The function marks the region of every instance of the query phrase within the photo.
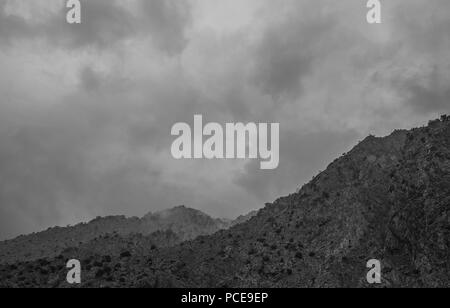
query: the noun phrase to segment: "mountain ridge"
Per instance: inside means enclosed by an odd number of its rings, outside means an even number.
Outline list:
[[[88,243],[109,235],[115,235],[125,238],[130,238],[138,236],[148,236],[154,240],[159,236],[158,232],[172,231],[170,245],[193,239],[199,236],[212,234],[220,230],[233,226],[238,221],[213,218],[198,210],[181,206],[172,208],[154,213],[150,212],[142,217],[110,216],[98,217],[86,223],[80,223],[74,226],[49,228],[44,231],[19,236],[13,239],[0,242],[0,264],[21,261],[30,261],[42,258],[55,257],[65,250],[73,247],[90,245]],[[241,223],[251,216],[241,216],[237,218]],[[248,215],[254,215],[253,211]],[[166,246],[167,242],[161,245]]]
[[[163,247],[149,252],[116,256],[87,255],[76,249],[49,261],[38,261],[0,267],[0,281],[7,286],[38,286],[70,287],[65,280],[64,259],[79,258],[84,267],[91,266],[85,273],[81,287],[273,287],[372,287],[366,280],[367,260],[376,259],[382,263],[382,283],[374,287],[450,287],[450,117],[444,116],[439,120],[431,121],[428,126],[409,130],[396,131],[386,137],[367,137],[349,152],[331,163],[326,169],[295,193],[278,199],[264,207],[257,215],[245,222],[224,230],[170,247]],[[57,268],[49,271],[49,265]]]

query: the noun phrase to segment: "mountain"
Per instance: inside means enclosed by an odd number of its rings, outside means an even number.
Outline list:
[[[142,221],[144,230],[150,230],[153,232],[160,230],[171,230],[180,237],[183,241],[195,239],[197,237],[201,235],[207,235],[212,234],[222,229],[229,228],[233,222],[231,221],[220,219],[214,219],[200,211],[188,208],[184,206],[180,206],[165,211],[159,212],[154,214],[150,213],[143,217]]]
[[[78,249],[66,252],[54,259],[0,266],[0,283],[9,287],[23,286],[40,287],[67,287],[65,262],[73,257],[82,261],[83,275],[82,287],[370,287],[366,280],[367,260],[378,259],[382,266],[382,282],[378,287],[450,287],[450,117],[444,116],[439,120],[430,122],[428,126],[407,131],[403,129],[383,138],[368,137],[348,153],[331,163],[328,168],[294,194],[281,198],[270,204],[248,221],[208,236],[201,236],[192,241],[185,241],[175,246],[156,249],[146,252],[127,253],[113,256],[82,252]]]
[[[233,221],[230,222],[230,227],[231,227],[244,223],[248,221],[254,217],[258,214],[258,211],[253,211],[245,215],[242,215],[237,218]],[[226,229],[225,227],[224,229]]]
[[[127,218],[123,216],[99,217],[88,223],[84,223],[71,227],[60,228],[62,227],[51,228],[46,231],[16,238],[8,241],[0,242],[0,263],[13,263],[19,261],[30,261],[42,258],[48,258],[57,256],[67,249],[75,247],[84,248],[93,246],[92,241],[99,247],[107,246],[110,251],[112,246],[109,240],[112,236],[120,243],[137,240],[151,243],[159,247],[171,246],[181,242],[194,239],[199,236],[212,234],[222,229],[226,229],[235,224],[246,220],[246,216],[238,217],[239,221],[230,221],[212,218],[204,213],[184,206],[178,207],[155,213],[150,213],[141,218]],[[171,231],[162,238],[160,231]],[[122,245],[116,245],[115,251]]]

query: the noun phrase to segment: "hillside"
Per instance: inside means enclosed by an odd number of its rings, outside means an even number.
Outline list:
[[[80,258],[84,267],[82,287],[368,287],[366,280],[366,261],[376,258],[382,262],[382,287],[450,287],[450,117],[444,117],[440,120],[432,121],[428,126],[407,131],[397,131],[384,138],[368,137],[348,153],[336,160],[324,171],[294,194],[281,198],[270,204],[248,221],[225,230],[171,247],[156,249],[145,253],[125,254],[118,256],[103,256],[97,252],[89,255],[77,248],[54,259],[0,266],[0,280],[4,286],[66,287],[64,262],[70,258]]]
[[[84,223],[71,227],[62,227],[51,228],[45,231],[25,236],[21,236],[12,240],[0,242],[0,263],[12,263],[20,261],[30,261],[42,258],[49,258],[57,256],[68,248],[92,246],[99,241],[105,242],[105,238],[113,237],[126,242],[132,239],[136,239],[148,241],[159,247],[172,245],[204,235],[210,235],[222,229],[226,229],[235,224],[235,222],[212,218],[200,211],[182,206],[156,213],[150,213],[141,218],[127,218],[123,216],[99,217],[88,223]],[[160,236],[160,232],[170,231],[169,239]],[[240,217],[239,220],[245,221],[246,217]],[[115,250],[119,249],[120,245],[116,246]]]

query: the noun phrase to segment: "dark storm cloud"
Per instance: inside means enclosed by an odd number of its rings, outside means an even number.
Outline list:
[[[87,126],[80,125],[82,121],[74,114],[70,117],[60,114],[56,117],[48,117],[36,114],[32,116],[27,115],[27,123],[16,124],[9,124],[7,128],[2,128],[0,156],[0,202],[9,212],[15,214],[0,219],[7,219],[14,217],[22,227],[28,226],[26,221],[30,219],[37,225],[45,225],[52,221],[60,221],[62,214],[54,204],[60,204],[68,197],[66,189],[70,189],[75,195],[84,189],[86,165],[81,148],[88,146],[84,141],[86,135],[94,135]]]
[[[170,54],[180,53],[186,44],[185,31],[191,20],[190,7],[187,2],[172,0],[156,0],[148,1],[138,0],[138,12],[134,14],[113,0],[98,0],[82,1],[82,23],[78,25],[71,25],[66,22],[66,16],[67,10],[64,5],[49,18],[39,23],[32,23],[24,17],[5,14],[6,0],[0,0],[0,39],[8,43],[22,39],[45,39],[53,45],[73,49],[89,47],[104,48],[113,47],[117,42],[136,37],[149,37],[158,48]],[[61,0],[62,4],[66,2]]]
[[[162,0],[152,1],[142,0],[141,4],[143,16],[141,17],[145,20],[144,25],[148,24],[148,28],[152,29],[152,38],[157,45],[162,49],[170,53],[180,52],[186,46],[187,42],[185,35],[185,29],[191,20],[191,16],[190,7],[187,1],[168,0]]]
[[[446,0],[429,0],[426,4],[421,0],[401,1],[397,0],[392,2],[392,7],[388,8],[392,10],[392,17],[388,20],[394,24],[396,33],[398,39],[402,39],[402,43],[412,48],[416,53],[421,54],[426,53],[432,55],[437,55],[450,45],[450,2]],[[388,1],[387,5],[391,5]]]
[[[323,41],[323,37],[329,37],[332,31],[332,27],[336,24],[334,17],[317,12],[317,15],[313,13],[308,16],[302,16],[301,20],[298,15],[294,14],[287,16],[287,20],[283,21],[281,24],[267,29],[255,53],[253,78],[255,83],[260,87],[263,93],[270,95],[277,101],[280,99],[291,101],[295,100],[302,91],[302,78],[309,75],[314,66],[314,62],[319,58],[321,53],[325,51],[317,48]]]
[[[190,86],[188,81],[176,71],[169,73],[164,80],[145,79],[134,83],[113,69],[110,73],[101,72],[89,66],[84,66],[78,72],[78,88],[71,94],[63,98],[63,103],[45,106],[36,106],[36,110],[20,109],[18,102],[3,100],[0,106],[0,202],[2,210],[0,239],[18,234],[18,229],[25,233],[43,229],[47,226],[60,225],[88,220],[98,215],[122,214],[139,215],[181,204],[193,206],[208,211],[208,207],[223,207],[226,202],[216,202],[212,196],[198,202],[199,192],[185,187],[189,179],[180,178],[178,183],[165,183],[163,173],[167,167],[155,160],[158,155],[165,157],[170,165],[170,127],[177,121],[191,121],[195,113],[209,113],[212,120],[217,113],[213,106],[208,106],[208,101]],[[11,227],[11,219],[16,227]]]
[[[432,72],[426,75],[424,79],[418,77],[405,80],[402,85],[397,88],[404,97],[404,102],[407,107],[412,108],[413,111],[419,114],[428,114],[438,112],[450,112],[450,83],[450,78],[446,78],[440,75],[440,68],[435,67]]]
[[[0,0],[0,61],[3,65],[0,80],[0,238],[91,219],[97,215],[121,214],[138,215],[181,204],[202,209],[211,214],[232,218],[294,191],[367,134],[374,127],[386,133],[392,128],[412,126],[408,111],[413,110],[419,124],[429,119],[429,113],[448,109],[450,69],[448,19],[450,2],[437,0],[429,6],[418,0],[384,2],[385,23],[379,26],[367,25],[365,2],[358,0],[325,0],[235,1],[236,5],[251,6],[260,5],[266,10],[254,10],[255,17],[240,17],[242,25],[238,30],[221,30],[221,24],[205,25],[191,5],[202,5],[202,1],[150,0],[125,1],[91,0],[83,2],[83,25],[68,26],[65,22],[65,10],[54,14],[39,23],[4,12],[6,0]],[[280,122],[280,167],[272,172],[261,171],[256,160],[243,167],[241,161],[173,161],[170,155],[170,127],[177,122],[192,123],[194,114],[202,114],[207,122]],[[399,105],[407,110],[402,115],[392,105]],[[137,11],[123,6],[137,2]],[[218,10],[214,5],[208,4],[209,9]],[[223,20],[234,20],[232,14]]]
[[[348,151],[354,144],[355,140],[359,137],[357,132],[353,131],[343,132],[336,132],[325,131],[321,132],[304,134],[298,134],[291,132],[281,134],[280,147],[280,164],[279,168],[272,172],[260,170],[258,162],[252,162],[248,163],[243,173],[236,177],[235,182],[245,188],[250,194],[254,195],[262,202],[273,201],[274,197],[285,195],[293,192],[302,185],[308,182],[323,169],[337,157]]]
[[[90,70],[82,70],[81,79],[86,83],[96,85],[95,93],[81,91],[71,97],[66,97],[65,105],[42,107],[32,113],[20,111],[13,112],[7,109],[16,109],[8,101],[1,105],[3,112],[0,139],[0,201],[2,212],[9,213],[0,217],[0,223],[8,230],[2,230],[1,238],[12,235],[20,228],[24,233],[41,229],[45,226],[87,220],[97,215],[118,214],[126,212],[143,214],[151,210],[157,210],[172,202],[173,196],[189,196],[182,189],[172,185],[165,184],[161,177],[161,166],[154,164],[149,158],[163,150],[154,141],[151,135],[145,140],[141,140],[138,146],[152,146],[150,153],[125,145],[135,139],[129,133],[129,129],[136,118],[149,116],[149,111],[139,102],[127,104],[127,96],[120,93],[123,88],[116,88],[114,79],[101,78]],[[168,130],[154,126],[159,130],[151,132],[157,136],[167,136]],[[14,219],[17,228],[7,228],[10,224],[4,221]]]
[[[102,84],[102,80],[100,76],[90,67],[86,67],[81,70],[80,75],[80,81],[82,86],[85,90],[89,92],[98,90],[101,86]]]
[[[410,67],[414,68],[413,73],[401,74],[396,74],[392,76],[391,84],[403,100],[403,106],[417,114],[426,116],[450,111],[450,55],[448,51],[450,47],[450,2],[443,0],[432,0],[425,7],[423,1],[411,1],[402,5],[397,0],[393,9],[395,18],[390,18],[396,30],[396,40],[401,41],[399,45],[399,54],[406,54],[411,60]],[[405,72],[404,68],[400,72]]]

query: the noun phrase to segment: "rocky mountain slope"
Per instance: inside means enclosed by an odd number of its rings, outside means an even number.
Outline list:
[[[126,218],[125,216],[99,217],[87,224],[83,223],[72,227],[62,227],[51,228],[43,232],[19,237],[9,241],[0,242],[0,263],[13,263],[19,261],[27,261],[58,256],[66,249],[76,247],[82,248],[98,246],[99,247],[108,246],[107,250],[120,250],[120,243],[131,241],[149,242],[159,247],[174,245],[187,240],[191,240],[202,235],[209,235],[232,226],[238,221],[214,219],[200,211],[181,206],[156,213],[150,213],[141,218]],[[106,246],[105,239],[115,238],[117,242],[116,248],[111,242]],[[246,221],[247,217],[243,216],[238,218],[240,222]]]
[[[67,287],[65,263],[70,258],[77,258],[82,261],[83,273],[82,287],[369,287],[366,280],[366,262],[371,259],[379,259],[382,265],[382,287],[450,287],[450,117],[443,116],[441,120],[433,121],[426,127],[405,131],[397,131],[385,138],[368,137],[351,151],[335,161],[326,169],[296,193],[279,199],[268,205],[249,221],[225,230],[171,247],[155,249],[147,252],[125,253],[113,256],[87,252],[76,249],[66,252],[54,259],[0,266],[0,283],[6,286]]]

